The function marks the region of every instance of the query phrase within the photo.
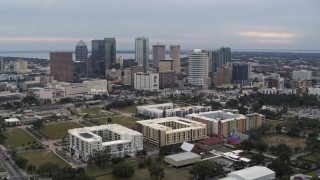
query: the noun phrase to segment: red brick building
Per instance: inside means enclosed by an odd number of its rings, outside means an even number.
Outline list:
[[[63,82],[72,82],[73,78],[73,64],[72,53],[70,52],[50,52],[50,71],[55,80]]]

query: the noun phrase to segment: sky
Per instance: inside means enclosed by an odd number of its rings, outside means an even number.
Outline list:
[[[168,46],[172,44],[180,44],[182,49],[192,49],[196,48],[213,49],[227,45],[233,49],[273,49],[320,50],[320,0],[314,0],[0,0],[0,52],[20,50],[72,50],[80,39],[84,40],[90,49],[92,39],[102,39],[106,37],[116,37],[118,50],[134,50],[134,38],[142,36],[148,37],[151,45],[159,42]]]

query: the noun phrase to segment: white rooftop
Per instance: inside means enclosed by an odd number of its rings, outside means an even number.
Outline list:
[[[181,145],[181,149],[187,152],[191,152],[194,146],[195,145],[187,142],[185,142]]]
[[[181,153],[167,156],[165,156],[175,161],[180,161],[184,160],[189,159],[200,157],[199,155],[191,152],[183,152],[185,153]]]
[[[245,180],[250,180],[259,179],[259,178],[274,174],[275,174],[275,172],[271,170],[266,167],[260,166],[254,166],[241,170],[232,172],[228,174],[228,176],[231,175],[231,177],[238,177]],[[225,178],[221,180],[232,180],[229,178]]]
[[[8,122],[20,122],[20,120],[16,118],[8,118],[10,119],[6,119],[3,121]]]
[[[246,117],[240,114],[234,114],[230,112],[218,111],[211,111],[207,112],[202,112],[198,114],[195,113],[187,115],[190,117],[201,117],[199,118],[205,119],[211,121],[228,121],[240,118],[242,119],[246,118]]]

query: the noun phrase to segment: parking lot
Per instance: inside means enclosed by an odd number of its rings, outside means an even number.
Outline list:
[[[233,167],[234,161],[231,160],[223,157],[216,157],[218,158],[213,158],[212,160],[223,166],[224,170],[227,171],[233,171]]]

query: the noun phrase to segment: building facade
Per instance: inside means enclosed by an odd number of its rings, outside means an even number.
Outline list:
[[[307,81],[312,79],[312,71],[305,70],[301,70],[299,71],[293,71],[292,74],[292,79],[296,81],[305,81],[305,80]]]
[[[77,44],[75,48],[75,62],[80,62],[80,64],[85,64],[83,65],[82,65],[80,70],[76,73],[80,73],[82,75],[79,77],[87,77],[88,73],[88,49],[86,43],[84,41],[80,40]]]
[[[143,137],[141,133],[135,131],[119,125],[117,124],[111,124],[109,125],[105,125],[89,127],[72,129],[68,130],[70,144],[69,145],[70,153],[81,159],[82,161],[87,162],[90,156],[94,154],[95,151],[106,151],[113,157],[135,156],[136,152],[143,150]]]
[[[158,118],[172,117],[175,116],[180,117],[184,117],[188,114],[204,112],[207,112],[212,110],[211,106],[191,106],[179,108],[173,108],[175,107],[173,103],[165,103],[163,104],[151,105],[141,106],[137,106],[137,115],[141,116],[141,117],[153,119]]]
[[[144,70],[143,72],[148,72],[149,66],[149,39],[145,37],[139,37],[135,39],[135,60],[138,64],[138,66],[143,66]]]
[[[232,69],[229,67],[219,66],[218,68],[217,66],[217,71],[215,75],[212,80],[213,80],[213,84],[216,86],[219,86],[225,84],[231,84],[232,74]]]
[[[176,74],[175,70],[171,70],[167,71],[163,71],[159,72],[159,89],[172,88],[176,87],[175,86],[176,80]]]
[[[225,66],[226,64],[231,62],[231,49],[228,47],[221,47],[221,48],[214,51],[208,51],[209,63],[208,62],[209,70],[210,77],[214,77],[214,73],[217,72],[217,68],[221,66]]]
[[[241,86],[247,86],[251,84],[251,65],[248,63],[242,63],[238,62],[236,63],[232,63],[232,83],[235,84],[239,84]]]
[[[199,49],[195,49],[190,55],[189,53],[189,58],[188,77],[188,83],[194,86],[198,86],[207,87],[208,85],[208,59],[207,52],[203,50]]]
[[[180,73],[180,45],[171,45],[170,48],[170,58],[174,59],[173,60],[173,69],[177,72],[175,73]]]
[[[174,144],[182,143],[186,141],[191,141],[205,139],[207,135],[207,129],[205,124],[179,117],[168,117],[164,118],[149,120],[136,121],[136,129],[143,134],[144,141],[152,144],[158,147]]]
[[[55,80],[63,82],[72,82],[73,78],[73,67],[72,52],[51,52],[50,55],[50,72],[52,76],[53,76]]]
[[[27,61],[22,59],[18,59],[14,61],[14,71],[18,73],[24,73],[29,72],[27,65]]]
[[[151,91],[155,90],[159,90],[159,74],[157,73],[139,73],[139,72],[134,74],[134,87],[135,89],[144,90],[151,90]]]
[[[105,76],[105,73],[107,69],[111,69],[116,61],[116,42],[115,38],[105,38],[102,40],[92,40],[92,54],[93,72],[94,74],[100,76]]]
[[[243,133],[248,130],[257,128],[258,127],[265,123],[265,118],[263,115],[257,114],[248,115],[247,117],[243,115],[239,114],[234,114],[229,112],[219,111],[209,111],[211,112],[207,112],[196,114],[190,114],[186,116],[186,118],[206,124],[208,129],[207,128],[208,135],[216,135],[224,137],[227,137],[234,133],[238,132],[239,133]]]
[[[165,59],[165,45],[159,44],[161,43],[156,43],[158,44],[153,45],[153,66],[151,67],[159,67],[159,61]]]

